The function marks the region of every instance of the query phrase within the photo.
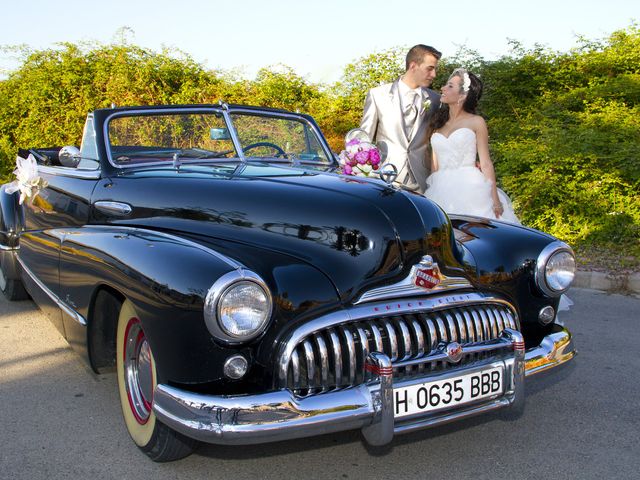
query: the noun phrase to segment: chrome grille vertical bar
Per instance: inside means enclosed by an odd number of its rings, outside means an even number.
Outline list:
[[[356,373],[365,372],[364,373],[365,377],[367,372],[364,371],[364,367],[369,350],[369,341],[366,332],[362,326],[358,325],[356,330],[359,338],[360,344],[360,349],[357,357],[358,361],[356,366],[357,370]]]
[[[435,350],[438,343],[438,337],[436,328],[432,319],[428,317],[425,318],[425,323],[427,327],[429,335],[429,354]]]
[[[348,372],[349,386],[353,386],[355,382],[356,368],[356,349],[354,339],[352,333],[346,325],[341,328],[345,340],[345,344],[347,349]]]
[[[499,335],[497,323],[493,317],[487,310],[488,309],[481,309],[480,311],[482,316],[483,314],[487,320],[487,321],[490,326],[492,335],[492,339],[498,338]]]
[[[388,318],[383,319],[383,324],[385,328],[390,348],[390,359],[392,362],[398,360],[398,354],[397,337],[394,329],[391,323]]]
[[[292,378],[293,386],[294,390],[298,390],[301,388],[300,375],[299,356],[298,351],[294,349],[292,353],[290,362],[292,373]]]
[[[334,330],[329,331],[329,335],[334,362],[335,384],[336,388],[342,384],[342,351],[340,343],[338,336]]]
[[[502,316],[505,323],[506,328],[517,329],[517,328],[514,316],[512,315],[511,311],[503,309],[500,309],[499,312],[501,316]]]
[[[412,344],[411,335],[407,326],[404,319],[399,318],[397,324],[400,330],[401,338],[402,350],[404,354],[401,360],[408,360],[412,355],[413,346]],[[412,371],[412,367],[405,367],[405,373],[408,374]]]
[[[479,315],[475,309],[470,309],[470,313],[474,321],[475,329],[476,331],[477,341],[483,341],[487,338],[484,326],[481,319]]]
[[[453,317],[452,316],[450,312],[445,312],[445,317],[449,326],[450,336],[450,340],[458,342],[461,341],[459,336],[458,333],[458,327],[457,323]]]
[[[436,324],[438,328],[438,340],[441,341],[448,342],[449,340],[446,327],[444,324],[444,322],[441,317],[440,312],[436,312]]]
[[[304,340],[303,347],[306,359],[307,373],[307,377],[308,387],[310,391],[314,390],[316,386],[315,377],[315,371],[316,373],[315,364],[315,357],[312,346],[309,340]]]
[[[465,308],[462,312],[466,325],[468,336],[468,341],[471,342],[476,342],[476,333],[474,329],[474,324],[472,319],[469,313]]]
[[[406,323],[403,319],[398,319],[398,325],[400,329],[402,337],[403,348],[404,354],[402,360],[406,360],[410,358],[412,354],[413,347],[410,333]]]
[[[384,353],[384,347],[383,342],[378,325],[376,323],[372,323],[371,327],[371,331],[373,335],[374,339],[375,352]]]
[[[469,343],[469,335],[467,331],[465,320],[460,311],[454,309],[452,312],[455,319],[456,323],[460,330],[460,343]]]
[[[491,308],[487,309],[490,314],[495,320],[497,327],[498,333],[501,334],[505,327],[503,318],[502,317],[498,311],[496,307]]]
[[[320,333],[314,336],[320,357],[320,378],[322,391],[325,391],[329,389],[328,380],[329,368],[328,353],[325,341]]]
[[[413,319],[410,323],[416,339],[416,351],[415,356],[416,358],[425,355],[425,340],[422,328],[417,320]]]
[[[417,320],[413,318],[410,323],[413,332],[416,340],[416,349],[415,358],[422,357],[425,353],[425,340],[422,328]],[[419,364],[418,368],[418,372],[424,372],[424,364]]]

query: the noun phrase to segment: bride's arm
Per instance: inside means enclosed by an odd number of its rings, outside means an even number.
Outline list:
[[[486,123],[482,117],[478,116],[476,120],[475,130],[477,142],[477,147],[481,170],[483,174],[491,183],[491,194],[493,202],[493,209],[497,218],[500,218],[504,210],[497,193],[496,179],[494,167],[489,154],[488,135],[488,131]]]
[[[431,160],[430,164],[431,168],[430,172],[433,173],[438,170],[438,163],[436,154],[434,150],[433,149],[429,149],[426,151],[431,151]]]

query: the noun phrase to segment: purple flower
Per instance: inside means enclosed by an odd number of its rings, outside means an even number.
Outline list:
[[[351,166],[347,164],[348,165],[344,165],[343,171],[345,175],[352,175],[353,173],[352,167]]]
[[[369,153],[366,151],[358,151],[355,155],[354,157],[357,162],[357,163],[362,165],[367,163],[369,157]]]
[[[380,155],[378,150],[374,148],[368,151],[368,157],[372,165],[376,165],[379,164],[380,160],[381,160]]]
[[[359,138],[354,138],[350,140],[346,143],[347,148],[349,146],[357,145],[361,143]]]

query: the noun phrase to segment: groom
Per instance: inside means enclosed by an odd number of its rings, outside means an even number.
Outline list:
[[[428,88],[436,75],[437,65],[442,53],[430,46],[419,44],[411,48],[406,57],[406,71],[400,78],[393,82],[369,90],[365,101],[363,117],[360,126],[378,146],[382,154],[386,154],[386,161],[395,165],[398,171],[397,180],[409,189],[423,193],[425,189],[430,163],[426,157],[427,144],[426,129],[429,116],[439,108],[440,95]]]

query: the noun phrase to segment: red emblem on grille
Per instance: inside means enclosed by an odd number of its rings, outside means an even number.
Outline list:
[[[432,289],[441,282],[439,269],[437,265],[430,256],[424,256],[419,264],[414,267],[414,283],[416,286],[428,289]]]
[[[431,289],[440,283],[440,279],[438,277],[438,271],[435,267],[430,269],[417,269],[415,276],[415,286]]]

